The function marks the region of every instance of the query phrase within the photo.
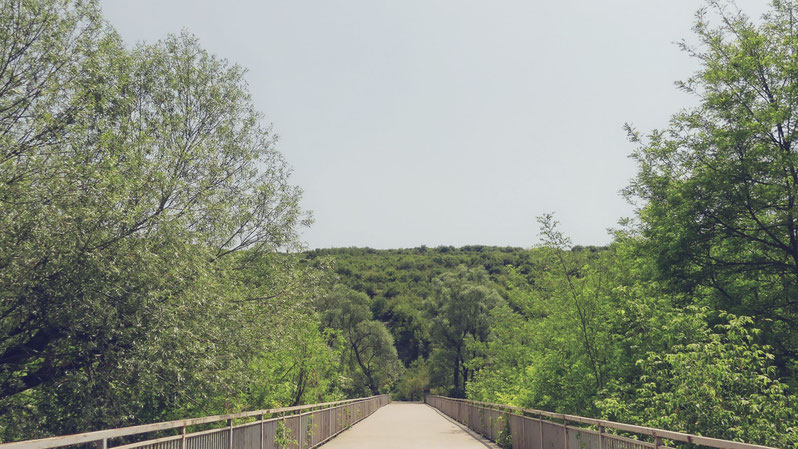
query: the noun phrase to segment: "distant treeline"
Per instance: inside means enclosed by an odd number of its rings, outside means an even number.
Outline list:
[[[462,267],[483,273],[485,279],[495,291],[506,300],[511,283],[518,281],[534,285],[544,270],[541,250],[477,245],[458,247],[448,246],[377,250],[370,248],[346,248],[320,249],[304,252],[309,261],[325,260],[337,276],[337,282],[355,291],[366,294],[369,299],[369,307],[376,318],[387,324],[395,340],[400,359],[407,366],[420,357],[429,357],[430,346],[429,325],[421,319],[423,308],[436,295],[436,282],[443,274]],[[574,252],[587,251],[593,253],[608,249],[604,247],[573,247]]]

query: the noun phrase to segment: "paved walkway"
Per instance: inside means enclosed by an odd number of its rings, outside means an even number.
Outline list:
[[[420,403],[393,402],[385,406],[322,446],[322,449],[384,449],[413,448],[436,449],[499,449],[495,445],[452,420],[428,405]]]

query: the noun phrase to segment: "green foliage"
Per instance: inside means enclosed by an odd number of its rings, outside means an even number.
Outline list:
[[[209,54],[187,33],[128,50],[102,18],[96,1],[33,0],[4,3],[0,13],[0,288],[0,439],[12,440],[252,408],[299,404],[386,392],[393,387],[399,397],[418,401],[426,387],[451,395],[618,420],[782,447],[798,445],[798,360],[798,212],[798,157],[794,147],[798,33],[794,25],[798,4],[776,0],[760,25],[712,0],[697,16],[698,47],[683,47],[701,63],[698,73],[680,86],[697,97],[698,105],[674,116],[669,127],[644,138],[629,128],[640,170],[627,191],[628,198],[640,201],[639,222],[616,232],[610,247],[573,247],[550,214],[540,218],[543,245],[530,250],[479,246],[382,250],[350,248],[299,252],[298,230],[311,221],[299,206],[301,190],[289,183],[290,169],[274,147],[274,137],[252,103],[241,68]],[[296,443],[282,422],[277,437],[283,448]],[[501,446],[512,444],[507,419],[499,433]]]
[[[568,249],[569,241],[556,229],[556,222],[550,216],[541,218],[546,245],[534,250],[539,260],[540,269],[533,284],[512,270],[508,279],[507,302],[509,306],[495,309],[491,332],[482,366],[468,387],[468,396],[476,399],[578,414],[589,414],[595,411],[593,404],[603,388],[604,383],[618,367],[611,361],[616,345],[611,327],[614,313],[612,289],[617,259],[615,246],[603,251],[591,251],[578,248]]]
[[[250,379],[277,350],[320,348],[309,299],[318,279],[317,271],[299,266],[295,257],[276,253],[298,247],[297,229],[308,222],[298,205],[301,191],[288,182],[289,169],[273,145],[272,135],[253,106],[241,69],[205,52],[191,35],[183,34],[128,51],[100,15],[95,1],[39,1],[3,2],[0,20],[0,189],[0,438],[7,440],[76,432],[237,409],[290,400],[282,395],[250,394]],[[327,383],[313,397],[336,395]],[[303,388],[292,373],[282,381]],[[307,360],[306,371],[324,360]],[[304,398],[298,392],[290,402]]]
[[[554,252],[565,283],[560,287],[566,290],[558,295],[568,297],[568,305],[566,314],[571,315],[575,318],[571,325],[578,329],[580,351],[584,354],[584,363],[590,367],[598,391],[603,387],[605,382],[606,356],[602,350],[607,347],[599,341],[604,336],[600,325],[604,320],[599,319],[602,312],[602,282],[605,276],[601,259],[588,265],[584,259],[575,257],[567,258],[566,250],[570,248],[571,244],[570,240],[557,229],[558,222],[554,220],[552,215],[548,214],[539,218],[544,245],[550,247]]]
[[[786,376],[798,347],[798,302],[798,250],[796,202],[798,191],[798,154],[794,149],[796,85],[794,77],[798,64],[794,56],[798,42],[794,22],[798,7],[795,2],[776,0],[762,23],[756,24],[728,3],[712,1],[698,15],[694,28],[699,44],[682,48],[700,64],[699,71],[679,86],[696,97],[698,104],[674,115],[668,128],[651,132],[646,138],[629,128],[631,140],[640,146],[634,154],[640,168],[627,193],[630,199],[643,202],[640,218],[649,249],[656,258],[661,277],[674,290],[689,293],[692,302],[752,317],[776,356],[776,366]]]
[[[534,279],[537,268],[534,254],[520,248],[494,247],[473,245],[461,248],[446,247],[432,248],[424,247],[394,250],[376,250],[368,248],[319,249],[305,253],[310,263],[325,263],[332,258],[335,271],[344,285],[368,295],[371,300],[369,304],[375,318],[385,323],[393,336],[399,356],[405,366],[420,357],[429,358],[431,349],[430,320],[425,305],[434,294],[434,282],[440,275],[461,265],[475,269],[480,268],[488,272],[488,279],[501,285],[505,282],[509,268],[514,265],[522,275]]]
[[[641,372],[640,380],[633,387],[617,385],[609,396],[599,403],[606,417],[624,422],[637,423],[673,430],[739,441],[753,441],[773,447],[791,447],[798,443],[798,398],[788,395],[785,386],[776,379],[777,373],[769,348],[753,343],[758,330],[749,328],[752,322],[750,318],[724,314],[729,323],[716,326],[718,333],[711,333],[706,328],[695,343],[674,346],[666,353],[650,353],[638,362]]]
[[[373,319],[368,306],[368,299],[365,295],[338,284],[331,293],[323,297],[319,306],[324,312],[323,320],[326,326],[340,331],[344,344],[343,356],[345,365],[353,378],[349,390],[350,394],[356,396],[379,394],[392,386],[401,374],[402,366],[398,358],[393,339],[383,323]]]
[[[275,436],[274,441],[278,448],[282,449],[286,449],[293,446],[297,445],[299,443],[296,439],[292,434],[291,430],[285,425],[285,421],[282,420],[277,423],[275,430]]]
[[[434,348],[431,358],[434,368],[432,372],[432,381],[439,387],[450,388],[449,394],[455,397],[464,397],[467,382],[473,378],[479,358],[484,352],[484,346],[490,331],[490,311],[504,301],[495,291],[484,285],[486,275],[483,270],[469,270],[462,266],[453,271],[442,274],[434,283],[435,292],[429,307],[433,311],[431,328]]]
[[[534,336],[535,325],[521,314],[512,311],[508,305],[502,303],[491,311],[492,330],[476,373],[466,387],[467,397],[479,400],[508,404],[519,404],[521,398],[529,396],[530,378],[529,374],[535,355]],[[513,302],[520,303],[520,299],[516,297]],[[513,297],[519,294],[516,288]]]
[[[575,251],[561,253],[567,265],[581,267],[572,271],[572,283],[558,266],[563,261],[552,253],[550,277],[525,288],[521,281],[511,289],[509,304],[525,304],[522,316],[509,310],[496,309],[484,364],[468,387],[468,396],[475,399],[592,416],[603,415],[609,419],[713,436],[787,447],[793,442],[796,425],[796,398],[779,377],[768,348],[755,342],[762,337],[749,318],[726,317],[723,312],[675,305],[684,301],[678,295],[665,293],[656,278],[656,263],[646,252],[646,242],[633,234],[619,232],[609,251],[589,256]],[[602,355],[600,368],[609,380],[604,388],[597,389],[586,352],[580,317],[576,310],[571,283],[578,288],[579,299],[595,301],[591,323],[600,322],[593,335]],[[710,334],[710,324],[720,319],[726,322]],[[597,296],[592,289],[598,288],[600,276],[602,286]]]
[[[319,331],[318,324],[309,318],[303,322],[294,321],[290,332],[285,328],[287,338],[279,339],[279,343],[258,355],[251,363],[250,370],[251,379],[242,404],[261,404],[261,406],[296,405],[307,403],[317,403],[343,399],[343,395],[339,391],[340,384],[339,373],[340,348],[328,344],[334,337],[332,333]]]
[[[798,290],[798,244],[796,238],[796,154],[793,141],[795,136],[795,51],[798,41],[794,25],[797,3],[775,0],[761,22],[757,24],[725,2],[710,1],[698,14],[694,29],[699,45],[681,47],[701,64],[697,73],[679,86],[697,98],[697,105],[674,115],[667,130],[655,130],[645,137],[628,127],[631,140],[639,145],[634,155],[640,170],[626,193],[629,198],[640,202],[640,235],[635,246],[648,255],[646,282],[657,281],[661,287],[644,289],[669,299],[634,301],[662,318],[645,326],[660,326],[660,348],[649,344],[646,352],[633,357],[624,353],[625,367],[634,362],[641,378],[613,382],[606,399],[598,402],[605,412],[626,420],[782,447],[795,446],[796,398],[792,391],[798,384],[795,356],[798,345],[796,294]],[[629,335],[628,339],[643,349],[647,342]],[[624,291],[633,293],[641,284],[626,284]],[[689,315],[700,305],[700,317]]]
[[[497,425],[499,426],[498,434],[496,439],[496,443],[500,448],[505,449],[513,449],[513,441],[510,423],[510,419],[509,415],[501,415],[498,419]]]
[[[429,365],[425,359],[417,359],[411,363],[410,367],[405,370],[397,385],[397,399],[411,401],[424,401],[424,390],[430,385],[430,372]]]

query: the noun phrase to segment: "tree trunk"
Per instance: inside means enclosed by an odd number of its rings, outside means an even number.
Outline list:
[[[460,397],[460,372],[461,356],[461,352],[460,348],[458,348],[455,360],[453,375],[454,375],[453,384],[454,386],[452,395],[455,397]]]

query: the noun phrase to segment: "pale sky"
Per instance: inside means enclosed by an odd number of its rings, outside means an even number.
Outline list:
[[[313,211],[316,223],[302,235],[311,248],[361,246],[377,248],[478,244],[528,247],[539,242],[536,216],[553,211],[576,244],[607,244],[610,239],[606,231],[633,210],[618,193],[636,172],[628,155],[634,150],[621,127],[627,121],[642,131],[664,127],[672,114],[695,101],[674,88],[673,81],[687,78],[698,66],[673,43],[684,38],[692,40],[693,14],[701,3],[695,0],[549,0],[545,1],[329,0],[101,0],[105,14],[129,45],[142,41],[151,42],[184,29],[198,36],[202,45],[211,52],[249,69],[247,77],[256,105],[279,134],[278,148],[294,168],[293,183],[304,188],[303,207]],[[737,5],[752,17],[760,17],[768,1],[738,0]]]

